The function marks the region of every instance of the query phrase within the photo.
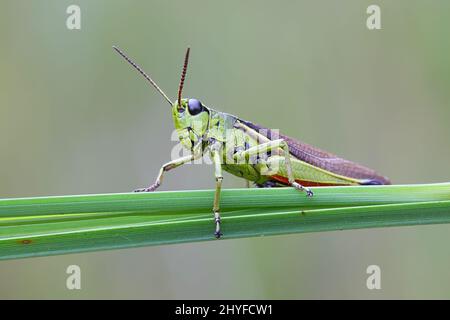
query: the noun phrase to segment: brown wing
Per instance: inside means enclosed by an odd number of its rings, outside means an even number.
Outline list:
[[[282,134],[281,133],[276,135],[271,130],[259,125],[244,120],[240,120],[242,123],[270,139],[283,139],[288,143],[290,152],[292,155],[301,160],[315,166],[334,173],[356,179],[361,180],[361,184],[366,185],[390,184],[389,179],[378,174],[373,170],[353,162],[341,158],[295,139]]]

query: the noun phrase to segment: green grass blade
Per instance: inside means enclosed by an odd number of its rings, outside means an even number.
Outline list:
[[[203,191],[189,191],[73,196],[9,199],[0,200],[0,259],[28,257],[164,244],[213,240],[213,226],[211,209],[214,191]],[[450,222],[450,183],[443,184],[353,187],[337,187],[315,188],[315,196],[310,199],[292,188],[272,189],[241,189],[223,190],[222,201],[223,228],[225,239],[279,234],[408,225],[417,225]]]

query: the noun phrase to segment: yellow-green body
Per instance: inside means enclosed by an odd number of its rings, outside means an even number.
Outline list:
[[[235,116],[205,107],[205,111],[195,115],[190,115],[187,107],[189,99],[182,99],[183,113],[176,102],[173,106],[172,111],[175,128],[179,136],[180,141],[184,147],[195,153],[207,154],[212,143],[219,143],[222,148],[222,169],[234,175],[254,182],[259,186],[270,180],[282,185],[286,184],[280,178],[288,178],[285,157],[280,155],[280,150],[273,150],[269,153],[262,150],[257,158],[249,158],[237,160],[232,157],[236,154],[260,145],[265,138],[258,133],[251,134],[242,127],[246,125]],[[291,163],[295,180],[301,181],[306,185],[357,185],[362,184],[359,180],[334,173],[310,164],[291,155]]]

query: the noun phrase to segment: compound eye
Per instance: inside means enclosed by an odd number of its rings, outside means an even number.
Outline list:
[[[204,108],[200,101],[196,99],[189,99],[188,104],[188,110],[191,115],[196,115],[203,111]]]

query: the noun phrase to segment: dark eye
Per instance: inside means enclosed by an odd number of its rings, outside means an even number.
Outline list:
[[[189,99],[188,104],[188,110],[191,115],[196,115],[203,111],[204,108],[200,101],[196,99]]]

